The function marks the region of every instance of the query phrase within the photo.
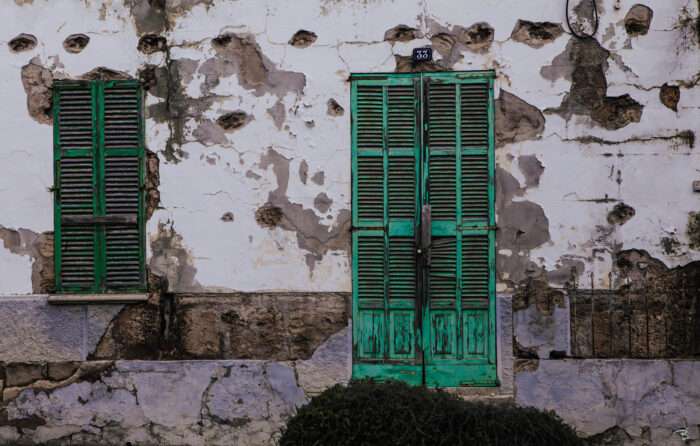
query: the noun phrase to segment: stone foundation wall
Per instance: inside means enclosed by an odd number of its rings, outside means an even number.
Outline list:
[[[588,436],[592,445],[616,445],[633,446],[652,445],[667,446],[700,445],[700,361],[645,360],[623,359],[568,359],[564,360],[517,360],[516,365],[516,401],[518,405],[533,406],[547,410],[553,410],[580,432]]]
[[[208,361],[94,361],[81,363],[70,375],[59,376],[50,371],[65,368],[54,364],[45,365],[49,375],[25,377],[34,381],[19,387],[5,387],[0,412],[0,444],[40,444],[63,445],[88,444],[117,445],[133,444],[158,445],[271,445],[289,416],[315,392],[330,384],[347,381],[349,377],[350,332],[346,329],[333,336],[308,360],[292,362],[230,360]],[[12,369],[9,377],[17,376],[17,370]]]

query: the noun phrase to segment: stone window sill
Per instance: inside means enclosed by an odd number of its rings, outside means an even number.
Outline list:
[[[148,294],[144,293],[140,294],[53,294],[48,296],[48,303],[53,304],[88,304],[92,303],[97,304],[113,304],[134,303],[143,302],[148,300]]]

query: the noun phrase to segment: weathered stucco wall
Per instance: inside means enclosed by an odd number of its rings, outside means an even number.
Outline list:
[[[577,40],[564,31],[564,5],[557,2],[488,1],[475,8],[451,1],[369,1],[237,2],[206,0],[53,2],[36,0],[3,2],[0,11],[8,20],[3,32],[6,49],[0,53],[2,121],[8,130],[0,155],[0,202],[3,206],[0,292],[13,293],[39,292],[49,248],[39,236],[52,229],[51,129],[47,94],[52,79],[95,75],[95,67],[106,67],[142,79],[148,87],[147,144],[160,160],[159,188],[148,193],[155,211],[148,224],[150,270],[168,278],[171,292],[253,290],[349,291],[350,116],[348,75],[352,72],[410,70],[405,57],[416,46],[433,45],[438,62],[427,69],[495,69],[498,74],[498,290],[507,292],[532,273],[543,273],[553,286],[574,280],[581,288],[616,286],[615,254],[622,249],[642,249],[671,268],[697,260],[697,195],[691,190],[700,162],[694,147],[698,96],[696,3],[683,1],[645,1],[651,12],[626,1],[601,2],[598,40]],[[584,21],[590,12],[588,1],[571,13],[576,22]]]
[[[696,441],[700,398],[689,383],[697,381],[697,363],[681,359],[700,356],[700,211],[692,183],[700,178],[700,158],[696,144],[700,98],[700,6],[695,0],[598,0],[600,21],[596,39],[577,39],[568,34],[563,0],[488,0],[468,3],[449,0],[304,0],[292,2],[247,0],[8,0],[0,3],[0,16],[5,17],[0,54],[0,121],[4,130],[0,156],[0,352],[2,399],[0,441],[159,441],[189,443],[233,440],[229,434],[263,445],[295,405],[327,385],[347,379],[350,356],[347,325],[350,275],[350,73],[409,71],[411,49],[431,44],[437,61],[417,68],[427,70],[496,70],[497,249],[499,368],[503,396],[514,392],[518,403],[556,409],[584,435],[596,435],[600,443],[667,444]],[[148,156],[148,264],[152,292],[148,301],[137,305],[54,307],[45,302],[53,284],[51,83],[54,79],[126,76],[140,79],[147,90],[146,117]],[[196,403],[172,414],[163,413],[153,389]],[[571,2],[573,21],[590,25],[590,0]],[[232,400],[210,402],[214,394],[270,401],[274,410]],[[601,413],[581,415],[574,406],[582,392]],[[117,425],[103,421],[129,412]]]

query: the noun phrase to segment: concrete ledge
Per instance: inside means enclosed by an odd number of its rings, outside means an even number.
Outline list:
[[[53,304],[88,304],[92,303],[103,304],[115,303],[120,304],[138,302],[143,302],[148,300],[148,294],[144,293],[139,294],[53,294],[48,296],[48,303]]]
[[[0,362],[59,361],[76,361],[85,360],[98,343],[110,323],[124,306],[115,304],[101,305],[94,304],[58,305],[49,304],[48,295],[16,295],[10,296],[0,295]]]

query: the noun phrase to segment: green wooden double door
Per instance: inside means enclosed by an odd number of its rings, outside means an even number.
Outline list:
[[[402,380],[414,384],[442,387],[497,385],[495,333],[494,236],[493,72],[451,72],[446,73],[377,74],[353,75],[352,80],[353,261],[353,376]]]

